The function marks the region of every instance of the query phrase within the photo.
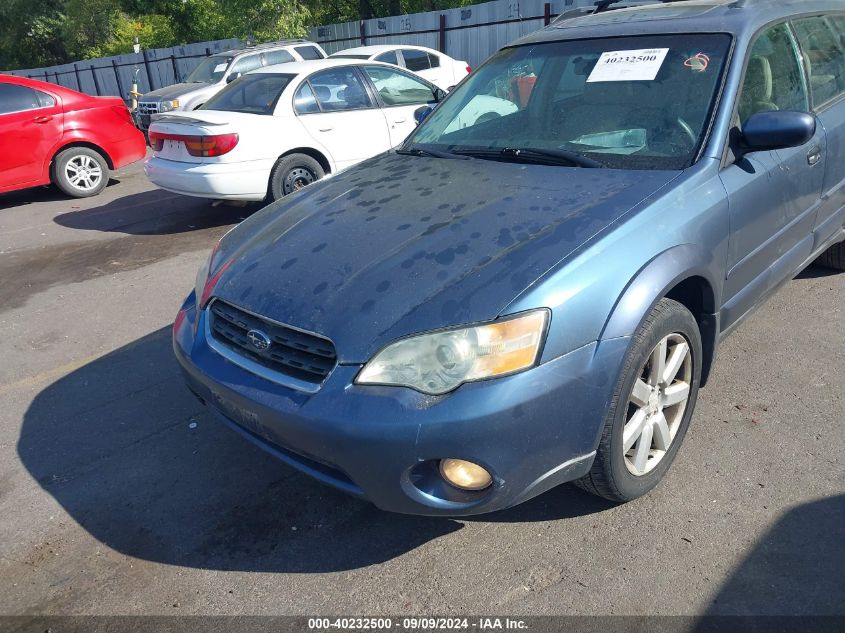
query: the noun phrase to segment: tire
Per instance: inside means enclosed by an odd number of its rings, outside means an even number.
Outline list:
[[[681,304],[669,299],[662,299],[646,318],[632,338],[604,425],[596,456],[590,472],[574,483],[587,491],[615,502],[627,502],[645,495],[658,484],[673,462],[685,435],[695,408],[701,374],[702,344],[698,325],[692,314]],[[687,353],[680,364],[676,375],[668,384],[661,381],[657,393],[648,386],[654,379],[652,357],[664,340],[667,344],[666,364],[686,345]],[[626,450],[624,433],[627,424],[631,438],[637,437],[633,430],[642,426],[643,434]],[[683,393],[685,384],[687,389],[686,400],[673,405],[663,405],[667,398],[676,399]],[[641,388],[634,393],[635,382],[646,389],[647,401]],[[663,416],[664,425],[654,423],[659,419],[658,410]]]
[[[319,162],[310,156],[303,154],[290,154],[279,159],[271,173],[268,194],[268,198],[272,201],[277,200],[322,178],[326,174]]]
[[[825,267],[841,271],[845,270],[845,243],[840,242],[830,247],[815,260],[815,264]]]
[[[98,151],[85,147],[72,147],[59,152],[53,161],[52,178],[53,183],[63,192],[69,196],[81,198],[98,195],[107,186],[109,178],[109,169],[106,160]]]

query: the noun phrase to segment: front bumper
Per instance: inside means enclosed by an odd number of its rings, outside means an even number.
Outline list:
[[[146,161],[144,168],[148,179],[156,185],[165,190],[185,195],[215,199],[261,201],[267,196],[270,174],[274,163],[273,159],[267,160],[247,161],[236,163],[193,163],[168,160],[153,156]]]
[[[590,345],[528,371],[505,378],[466,384],[447,396],[427,396],[406,388],[354,385],[360,366],[338,365],[316,393],[309,394],[272,383],[233,364],[209,348],[205,340],[203,314],[197,315],[193,293],[184,304],[174,326],[174,349],[190,389],[231,427],[294,467],[330,485],[370,501],[383,510],[422,515],[470,515],[508,508],[589,471],[627,342],[627,338]],[[464,492],[447,485],[437,473],[438,460],[448,457],[466,459],[482,465],[492,473],[495,484],[482,492]]]

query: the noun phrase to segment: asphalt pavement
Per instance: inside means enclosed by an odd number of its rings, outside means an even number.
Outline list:
[[[327,488],[281,464],[216,422],[183,386],[170,346],[170,324],[215,239],[259,206],[220,206],[154,189],[137,164],[122,171],[100,197],[77,201],[46,188],[0,195],[0,614],[320,614],[378,615],[543,614],[845,614],[845,326],[845,274],[812,267],[790,283],[723,344],[711,382],[701,393],[691,429],[667,479],[647,497],[619,507],[565,485],[514,509],[471,519],[454,520],[393,515]]]

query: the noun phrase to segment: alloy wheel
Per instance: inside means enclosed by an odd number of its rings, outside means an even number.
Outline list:
[[[99,185],[103,177],[103,170],[96,160],[87,155],[81,154],[71,158],[65,165],[65,174],[69,183],[81,191],[92,191]]]
[[[693,361],[689,344],[682,334],[672,333],[662,339],[654,348],[642,368],[629,396],[627,416],[623,431],[622,449],[626,466],[631,475],[642,476],[653,470],[667,453],[681,425],[690,395],[693,376]]]

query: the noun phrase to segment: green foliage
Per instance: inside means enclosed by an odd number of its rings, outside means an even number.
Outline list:
[[[444,9],[471,4],[473,0],[0,0],[0,69],[32,68],[64,63],[88,58],[130,53],[135,36],[144,48],[167,47],[184,43],[250,36],[259,41],[306,36],[309,26],[398,14]]]

